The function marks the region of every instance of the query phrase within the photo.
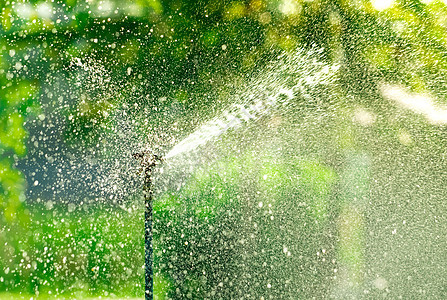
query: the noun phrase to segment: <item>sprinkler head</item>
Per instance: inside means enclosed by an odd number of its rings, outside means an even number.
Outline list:
[[[141,165],[145,168],[151,168],[155,166],[158,163],[163,161],[163,159],[161,156],[154,154],[150,151],[146,150],[144,151],[132,154],[132,156],[136,159],[140,160]]]

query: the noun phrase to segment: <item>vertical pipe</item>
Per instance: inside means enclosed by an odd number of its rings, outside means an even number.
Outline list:
[[[153,273],[152,258],[153,254],[152,241],[152,199],[153,195],[152,186],[151,175],[152,171],[151,166],[145,166],[145,177],[143,190],[144,194],[145,208],[145,300],[153,300]]]
[[[144,234],[145,242],[145,300],[153,300],[154,293],[153,292],[153,253],[152,236],[153,222],[152,224],[153,214],[152,200],[153,198],[152,179],[151,177],[153,168],[155,167],[157,163],[163,161],[161,157],[148,151],[144,151],[140,153],[134,153],[133,157],[140,160],[142,166],[144,171],[144,179],[143,190],[145,209],[145,224],[144,228],[145,232]]]

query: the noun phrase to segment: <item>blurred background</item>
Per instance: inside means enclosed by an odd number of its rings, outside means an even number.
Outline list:
[[[446,223],[447,203],[447,7],[444,1],[392,0],[249,0],[243,1],[215,0],[185,1],[169,0],[101,1],[97,0],[11,1],[1,0],[0,85],[0,299],[142,298],[144,286],[143,204],[140,193],[142,181],[130,153],[147,146],[163,155],[207,121],[227,115],[235,104],[247,105],[271,91],[288,90],[292,95],[278,94],[277,103],[252,120],[230,130],[156,171],[154,213],[155,299],[445,299],[447,295]],[[322,69],[329,70],[328,78],[308,77]]]

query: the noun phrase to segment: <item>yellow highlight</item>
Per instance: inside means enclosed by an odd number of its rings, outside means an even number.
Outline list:
[[[226,14],[225,19],[231,20],[238,19],[244,17],[246,12],[245,5],[241,2],[237,1],[239,2],[233,2],[229,7]]]

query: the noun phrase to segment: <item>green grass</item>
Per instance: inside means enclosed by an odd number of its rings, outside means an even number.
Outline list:
[[[290,250],[303,256],[296,266],[302,268],[300,277],[293,280],[306,284],[306,280],[314,278],[316,284],[323,274],[326,267],[318,265],[312,260],[314,249],[320,246],[324,232],[332,186],[337,179],[335,172],[321,162],[301,159],[289,164],[271,161],[267,156],[252,157],[248,155],[237,159],[230,157],[195,173],[184,188],[179,191],[168,191],[154,200],[154,247],[155,293],[160,300],[168,298],[183,299],[189,295],[195,299],[219,297],[224,298],[239,298],[238,292],[243,290],[244,280],[235,281],[232,288],[219,288],[220,282],[227,282],[229,274],[243,274],[240,268],[241,248],[252,252],[244,263],[248,273],[262,271],[279,286],[283,280],[283,273],[295,271],[290,259],[285,256],[272,261],[269,252],[276,251],[283,253],[283,245],[290,245]],[[87,203],[73,208],[73,204],[63,204],[35,203],[28,206],[30,221],[23,226],[11,226],[8,234],[0,235],[0,244],[7,245],[0,250],[0,292],[0,299],[31,299],[39,291],[38,299],[124,299],[139,298],[144,288],[144,268],[143,208],[136,199],[130,206],[139,208],[126,210],[110,203]],[[257,285],[249,291],[252,295],[263,294],[262,285]],[[258,264],[268,261],[272,268],[264,270]],[[275,271],[286,267],[293,268],[282,273]],[[242,248],[240,240],[246,240],[246,244]],[[253,240],[247,239],[248,235],[257,237]],[[260,241],[276,241],[266,244]],[[312,269],[312,274],[305,275]]]
[[[47,300],[58,299],[62,300],[67,299],[73,299],[73,296],[54,295],[48,294],[42,294],[38,296],[31,294],[9,293],[5,292],[0,294],[0,300],[17,300],[21,299],[32,300],[30,299],[37,300]],[[131,300],[143,300],[145,297],[123,297],[111,296],[109,297],[105,296],[91,297],[87,296],[83,297],[79,296],[75,299],[96,300],[118,300],[122,299]],[[154,298],[157,299],[157,297]]]

